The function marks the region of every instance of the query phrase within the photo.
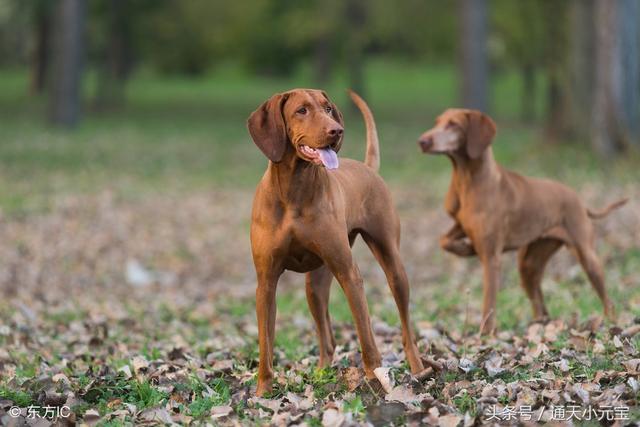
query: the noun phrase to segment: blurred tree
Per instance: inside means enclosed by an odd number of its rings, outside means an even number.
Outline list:
[[[640,112],[638,102],[638,81],[640,74],[638,63],[638,55],[640,55],[638,29],[639,12],[637,2],[633,0],[612,0],[608,1],[595,1],[596,59],[594,98],[592,114],[593,134],[592,142],[595,149],[605,156],[610,156],[622,150],[638,137],[638,121]]]
[[[431,63],[450,63],[455,60],[456,32],[454,8],[450,2],[439,0],[404,0],[400,2],[391,2],[383,0],[371,0],[367,3],[368,9],[367,29],[369,33],[370,43],[369,51],[397,57],[404,57],[412,61],[425,60]]]
[[[93,0],[91,4],[93,21],[99,23],[100,37],[95,37],[93,41],[99,44],[97,57],[98,73],[98,82],[95,103],[98,108],[105,108],[119,106],[124,102],[124,86],[133,66],[133,50],[134,46],[133,29],[137,16],[131,0],[109,0],[97,1]]]
[[[569,85],[567,69],[568,45],[568,33],[566,24],[568,20],[568,2],[559,2],[555,0],[539,0],[542,10],[541,19],[545,19],[545,31],[543,55],[543,62],[547,79],[546,125],[545,127],[547,140],[551,142],[557,142],[564,139],[571,131],[569,108]]]
[[[521,0],[517,2],[510,0],[494,0],[492,4],[492,27],[498,40],[504,47],[503,57],[491,59],[495,62],[502,62],[504,66],[510,68],[514,67],[519,70],[522,82],[520,118],[527,123],[536,119],[536,113],[538,80],[537,76],[544,65],[544,55],[546,36],[545,16],[539,0]]]
[[[595,30],[594,17],[595,0],[572,0],[569,7],[569,58],[568,70],[569,76],[567,88],[569,92],[571,135],[579,140],[589,140],[591,111],[593,98],[595,47]]]
[[[80,102],[84,45],[84,30],[86,5],[84,0],[57,0],[54,6],[53,24],[52,67],[50,90],[50,118],[53,123],[71,128],[76,125],[80,117]]]
[[[345,3],[345,22],[349,30],[346,42],[346,62],[350,88],[362,96],[366,98],[366,93],[364,79],[364,51],[367,41],[367,34],[366,30],[367,16],[366,4],[364,0],[347,0]]]
[[[622,66],[621,64],[623,87],[622,95],[623,119],[629,134],[629,142],[637,146],[640,145],[640,2],[636,0],[622,0],[620,3],[620,9],[619,16],[620,22],[619,26],[620,32],[621,54]]]
[[[25,2],[14,0],[0,0],[0,65],[23,66],[28,64],[30,59],[29,50],[30,35],[33,18],[33,4],[29,2]]]
[[[152,5],[136,23],[140,28],[137,34],[143,41],[142,49],[148,61],[163,73],[180,73],[190,75],[199,75],[205,72],[211,65],[214,57],[216,37],[218,26],[223,25],[224,14],[219,11],[225,8],[224,2],[203,0],[182,1],[178,0],[161,0],[150,3]]]
[[[458,7],[459,19],[458,23],[459,59],[459,70],[461,78],[461,102],[464,107],[487,111],[488,104],[487,100],[488,84],[487,41],[487,15],[486,0],[458,0]]]
[[[38,0],[32,3],[32,7],[33,27],[35,43],[33,50],[31,62],[31,79],[30,90],[32,94],[40,94],[44,92],[46,85],[50,59],[50,50],[52,10],[53,3],[48,0]]]
[[[292,74],[303,57],[310,56],[311,47],[317,35],[314,31],[318,29],[317,25],[311,24],[318,19],[315,15],[317,9],[313,2],[299,2],[292,0],[272,0],[267,2],[257,1],[242,17],[243,22],[237,33],[235,45],[250,70],[255,73],[270,76],[288,76]]]
[[[317,1],[316,4],[315,19],[311,19],[310,24],[315,27],[313,30],[313,67],[314,81],[321,87],[331,79],[332,72],[338,58],[339,46],[335,45],[339,37],[341,20],[340,13],[340,4],[337,0]]]

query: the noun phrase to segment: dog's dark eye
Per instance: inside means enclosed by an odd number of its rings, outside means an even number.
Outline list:
[[[326,106],[325,109],[325,110],[327,113],[331,113],[333,110],[334,109],[330,106]]]
[[[306,107],[302,107],[300,108],[296,111],[297,113],[302,115],[306,114],[308,110],[307,109]]]
[[[455,127],[455,123],[451,121],[449,121],[446,125],[445,129],[446,128],[449,129]]]

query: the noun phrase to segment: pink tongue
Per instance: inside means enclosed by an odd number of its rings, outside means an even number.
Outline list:
[[[328,169],[334,169],[338,168],[339,164],[338,158],[336,152],[330,148],[325,148],[321,149],[317,149],[320,156],[320,159],[324,165]]]

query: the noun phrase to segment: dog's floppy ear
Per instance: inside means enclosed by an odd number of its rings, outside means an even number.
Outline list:
[[[337,107],[329,98],[325,91],[321,91],[322,95],[328,100],[331,106],[332,110],[331,114],[334,119],[337,122],[342,126],[344,126],[343,116],[341,112]]]
[[[288,138],[285,124],[283,116],[283,106],[289,94],[275,94],[255,111],[250,116],[247,122],[247,126],[250,134],[254,142],[269,160],[276,163],[282,160],[286,147]]]
[[[478,158],[491,143],[496,133],[496,125],[490,117],[479,111],[472,111],[467,114],[468,122],[467,133],[466,150],[469,157],[473,159]]]

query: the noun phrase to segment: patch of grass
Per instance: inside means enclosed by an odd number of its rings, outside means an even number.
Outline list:
[[[351,311],[349,307],[348,302],[342,290],[339,286],[333,286],[330,298],[329,309],[330,314],[332,321],[345,323],[352,322],[352,316]],[[333,283],[336,285],[338,283]]]
[[[166,393],[159,390],[152,386],[150,382],[146,381],[140,382],[134,381],[127,400],[131,403],[136,404],[139,408],[143,409],[156,406],[163,402],[168,396]]]
[[[134,404],[140,409],[144,409],[159,405],[165,401],[168,397],[167,393],[159,390],[146,380],[141,382],[132,379],[128,380],[120,376],[111,376],[102,379],[98,382],[83,396],[83,400],[91,404],[97,405],[102,414],[106,409],[106,404],[110,401],[116,398],[124,400],[122,402]]]
[[[199,418],[203,417],[208,414],[211,409],[214,405],[212,400],[208,398],[203,397],[199,397],[194,399],[192,403],[190,403],[188,407],[188,411],[189,415],[195,418]]]
[[[98,427],[120,427],[124,426],[131,425],[131,421],[127,418],[124,420],[116,419],[101,421],[95,425]]]
[[[231,398],[231,392],[230,387],[226,381],[222,378],[215,378],[207,382],[205,382],[193,374],[189,381],[189,384],[185,385],[194,396],[193,400],[188,406],[189,415],[198,418],[206,416],[213,406],[225,405],[229,403]]]
[[[63,310],[63,311],[48,313],[47,318],[51,321],[55,323],[62,324],[68,324],[74,321],[82,319],[86,317],[86,313],[78,310]]]
[[[19,378],[34,378],[37,372],[37,366],[34,364],[20,364],[16,369],[16,376]]]
[[[237,299],[226,299],[220,304],[221,310],[223,310],[238,318],[241,318],[245,316],[249,315],[254,312],[256,308],[255,304],[255,300],[247,299]]]
[[[91,404],[84,402],[78,404],[71,407],[71,410],[77,415],[81,417],[84,416],[85,412],[93,407]]]
[[[473,416],[477,415],[477,405],[475,399],[470,395],[469,395],[467,391],[463,391],[453,398],[452,400],[457,409],[463,414],[469,412]]]
[[[317,368],[313,369],[312,374],[308,380],[313,387],[314,391],[314,396],[317,398],[323,398],[330,393],[334,389],[329,389],[328,386],[333,385],[333,386],[338,385],[337,372],[336,370],[330,367],[325,368]]]
[[[321,427],[323,426],[321,418],[311,417],[307,417],[303,420],[311,427]]]
[[[207,387],[203,387],[202,382],[198,380],[200,387],[196,394],[200,394],[189,406],[189,412],[192,416],[197,418],[208,415],[209,412],[213,406],[225,405],[230,403],[231,399],[231,389],[227,382],[221,378],[216,378],[207,382]]]
[[[275,381],[273,390],[269,396],[271,398],[276,398],[282,396],[290,391],[296,393],[302,393],[308,384],[313,387],[314,397],[322,399],[334,392],[341,393],[345,391],[345,386],[339,380],[337,376],[337,371],[332,367],[323,368],[311,367],[308,370],[297,373],[293,372],[284,374],[287,380],[284,385]]]
[[[343,400],[343,411],[348,412],[353,414],[354,418],[358,419],[362,419],[366,413],[366,409],[364,405],[360,396],[356,396],[349,400]]]
[[[570,367],[572,376],[585,378],[589,381],[593,380],[595,376],[598,372],[613,370],[616,371],[623,371],[624,369],[618,362],[609,358],[596,356],[591,355],[590,360],[591,364],[589,365],[572,361],[570,363]]]
[[[19,390],[14,390],[10,389],[6,386],[0,386],[0,399],[4,399],[11,400],[16,406],[23,407],[27,407],[35,402],[33,398],[27,393],[23,391]]]
[[[275,349],[283,351],[287,359],[292,360],[297,360],[303,357],[308,352],[308,348],[300,338],[301,330],[292,326],[286,325],[282,325],[279,330],[276,331],[275,345]]]
[[[286,316],[302,312],[307,312],[307,304],[304,293],[292,292],[280,292],[276,298],[279,316],[280,315]],[[302,275],[300,275],[300,279],[304,280]],[[252,302],[255,304],[255,301]]]
[[[161,359],[162,357],[162,353],[158,347],[152,346],[150,348],[150,343],[145,343],[144,347],[142,348],[141,353],[145,358],[145,359],[150,361],[155,360]]]
[[[491,382],[500,379],[507,383],[515,381],[526,381],[530,379],[535,377],[535,373],[529,371],[525,368],[516,368],[512,369],[506,370],[492,377],[487,376],[487,379]]]

